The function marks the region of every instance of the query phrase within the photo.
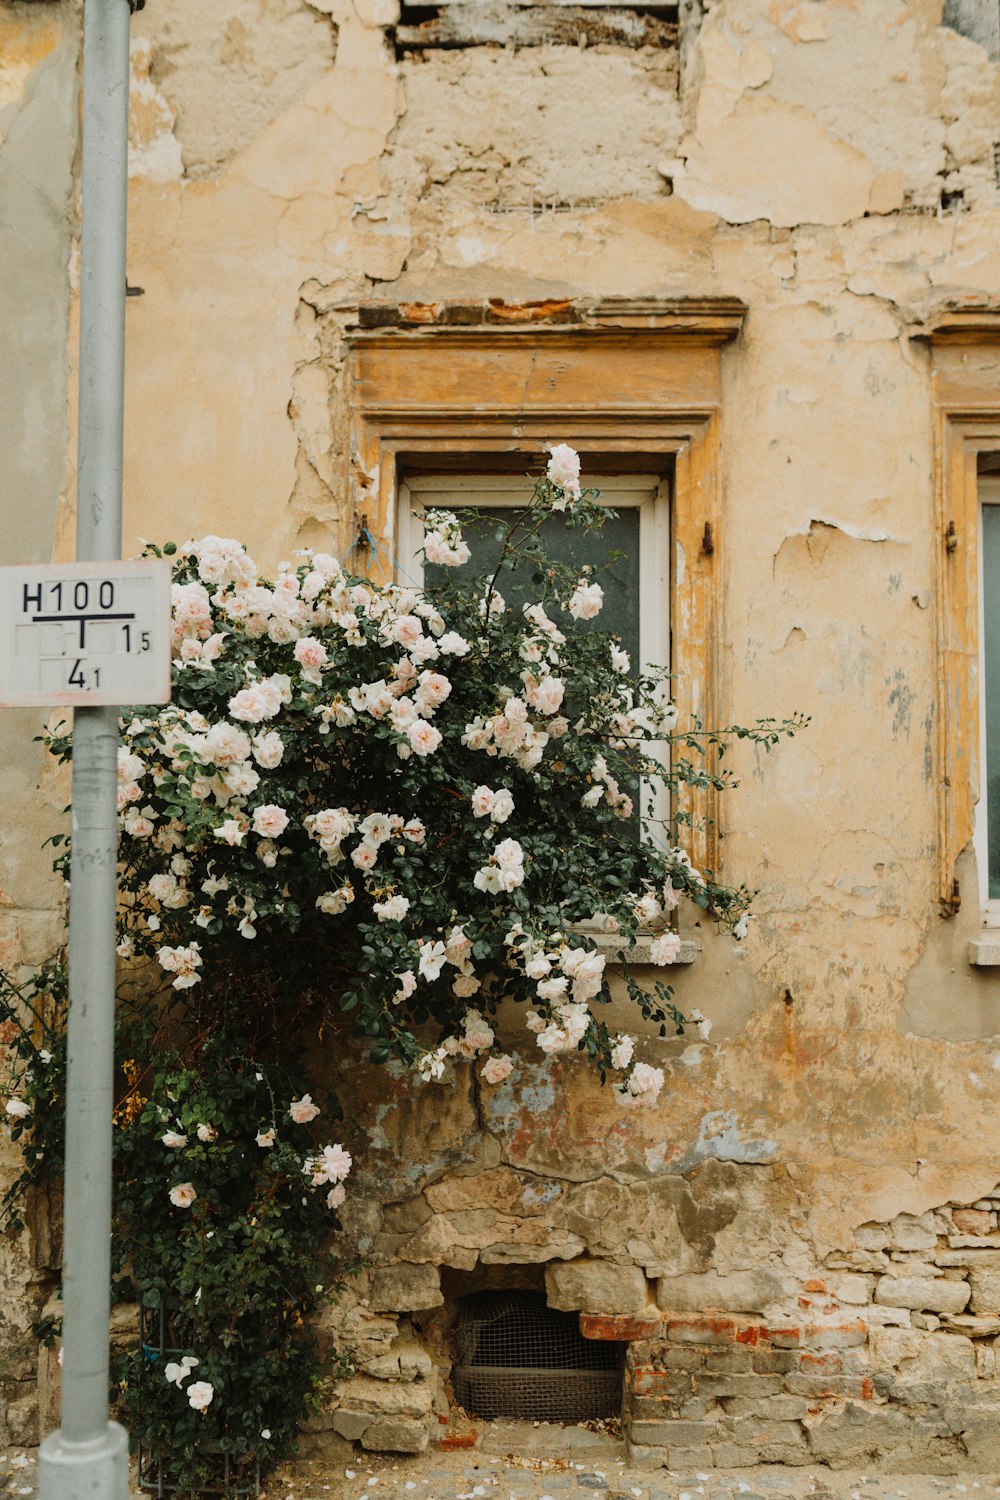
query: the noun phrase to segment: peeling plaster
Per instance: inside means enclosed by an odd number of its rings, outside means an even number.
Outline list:
[[[707,1160],[748,1164],[761,1164],[771,1162],[777,1154],[778,1146],[776,1142],[758,1138],[742,1139],[735,1112],[730,1110],[717,1110],[705,1115],[699,1127],[698,1138],[673,1165],[674,1172],[686,1173]]]

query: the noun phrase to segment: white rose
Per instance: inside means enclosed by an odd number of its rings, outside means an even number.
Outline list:
[[[554,484],[571,491],[579,491],[580,457],[568,444],[560,443],[548,449],[550,455],[546,471],[548,479]]]
[[[188,1403],[194,1410],[203,1411],[212,1403],[214,1395],[213,1386],[208,1382],[201,1381],[192,1383],[187,1389]]]
[[[666,965],[675,962],[680,952],[681,944],[679,936],[673,932],[667,932],[654,940],[650,948],[650,956],[652,963],[659,965]]]
[[[274,804],[263,804],[255,809],[253,813],[253,831],[263,837],[273,839],[278,838],[287,828],[289,821],[288,815],[281,807]]]
[[[308,1123],[318,1116],[321,1109],[312,1102],[311,1095],[307,1093],[300,1099],[291,1101],[288,1112],[294,1122],[298,1124],[304,1124]]]
[[[511,1073],[513,1069],[512,1059],[508,1055],[504,1054],[499,1056],[488,1059],[481,1070],[480,1077],[488,1084],[496,1084],[505,1080]]]

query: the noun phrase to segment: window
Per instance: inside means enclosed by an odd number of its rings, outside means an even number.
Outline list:
[[[606,597],[599,617],[592,622],[574,622],[574,628],[610,630],[619,636],[635,667],[670,667],[669,568],[669,484],[657,475],[598,475],[583,473],[582,484],[600,490],[604,501],[616,513],[598,533],[564,527],[556,518],[546,529],[546,544],[553,558],[578,567],[588,563],[602,570],[611,551],[623,557],[598,575]],[[462,569],[448,569],[452,577],[482,573],[480,559],[497,557],[505,531],[531,493],[527,477],[500,474],[415,476],[400,484],[397,563],[400,580],[422,585],[444,570],[425,567],[421,554],[424,511],[435,509],[477,511],[483,522],[479,530],[466,528],[465,539],[472,549],[472,560]],[[516,574],[507,576],[500,589],[508,603],[517,605],[537,597],[528,580],[519,588]],[[665,818],[670,810],[664,788],[652,807],[656,818]],[[640,825],[636,814],[635,836]]]
[[[652,523],[658,539],[653,547],[640,546],[640,653],[652,637],[660,642],[651,659],[671,660],[679,716],[716,724],[724,718],[719,703],[721,352],[741,328],[745,306],[733,298],[565,300],[512,306],[497,298],[479,303],[366,303],[349,317],[345,399],[352,413],[351,477],[354,537],[364,526],[379,544],[368,560],[375,575],[384,559],[415,555],[408,507],[399,506],[403,487],[420,504],[433,492],[419,475],[468,495],[478,482],[481,504],[490,504],[490,490],[508,505],[524,494],[522,477],[552,443],[565,442],[581,453],[584,474],[647,487],[647,500],[626,506],[641,527]],[[693,819],[686,841],[696,867],[720,872],[716,794],[708,787],[689,790],[683,810]],[[651,474],[671,475],[670,507],[664,486],[653,500]],[[510,476],[514,489],[497,491],[498,476]]]
[[[619,634],[635,665],[669,667],[669,496],[667,483],[655,475],[585,475],[581,482],[601,491],[602,497],[618,517],[609,520],[599,534],[553,525],[545,538],[553,557],[578,567],[588,562],[600,568],[611,550],[624,556],[600,577],[606,600],[595,627]],[[491,557],[505,529],[530,494],[530,480],[505,474],[489,476],[444,475],[412,477],[400,485],[398,561],[402,580],[424,583],[421,553],[424,511],[433,508],[476,510],[485,518],[495,515],[498,525],[489,540]],[[468,572],[477,572],[477,536],[472,532],[465,537],[474,550]],[[485,550],[488,534],[479,533],[479,550]],[[512,601],[510,586],[501,590]]]

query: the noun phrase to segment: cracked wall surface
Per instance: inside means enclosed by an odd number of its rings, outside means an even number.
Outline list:
[[[630,1398],[638,1449],[738,1453],[750,1422],[768,1421],[778,1461],[830,1461],[898,1446],[923,1463],[995,1460],[982,1426],[995,1390],[996,1307],[982,1291],[996,1249],[996,1165],[988,1147],[1000,1126],[1000,969],[970,967],[967,947],[979,924],[973,851],[960,862],[961,910],[948,918],[938,903],[938,601],[942,559],[934,487],[933,349],[917,334],[949,303],[996,306],[1000,297],[1000,72],[991,45],[934,0],[725,0],[684,10],[681,46],[486,45],[394,55],[394,0],[225,0],[210,13],[195,0],[151,1],[134,22],[129,258],[128,365],[125,544],[211,532],[241,536],[264,565],[305,544],[341,553],[351,540],[352,402],[344,342],[350,307],[574,306],[602,298],[738,297],[748,309],[741,337],[723,351],[718,671],[724,720],[807,711],[811,727],[767,759],[736,747],[741,789],[723,805],[723,873],[759,888],[749,936],[740,948],[689,919],[703,951],[676,979],[678,1001],[713,1018],[711,1042],[643,1041],[669,1079],[657,1114],[625,1118],[573,1062],[541,1065],[521,1047],[516,1074],[488,1097],[465,1074],[435,1093],[364,1079],[359,1110],[373,1134],[349,1229],[374,1269],[331,1315],[330,1333],[354,1350],[361,1384],[332,1392],[311,1440],[420,1445],[445,1387],[448,1304],[477,1277],[518,1276],[589,1318],[631,1319]],[[0,387],[10,561],[72,548],[74,171],[79,32],[75,9],[0,2],[0,237],[0,297],[18,379]],[[21,720],[0,761],[7,815],[0,844],[0,935],[29,963],[58,941],[59,908],[37,849],[54,813]]]

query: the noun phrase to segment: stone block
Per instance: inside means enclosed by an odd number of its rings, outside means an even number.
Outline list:
[[[327,1466],[334,1464],[342,1465],[354,1456],[354,1443],[337,1434],[331,1428],[317,1431],[300,1430],[296,1443],[296,1455],[299,1460],[316,1460]]]
[[[958,1313],[963,1311],[970,1298],[970,1287],[963,1281],[950,1281],[938,1278],[897,1277],[881,1276],[875,1289],[875,1302],[915,1310],[927,1310],[948,1313]]]
[[[829,1278],[829,1289],[839,1302],[854,1306],[866,1305],[870,1302],[872,1294],[872,1284],[870,1279],[858,1274],[843,1274]]]
[[[333,1413],[332,1426],[334,1432],[347,1439],[353,1441],[360,1439],[365,1431],[375,1419],[373,1413],[357,1411],[346,1408],[339,1408]]]
[[[424,1452],[428,1445],[429,1437],[426,1423],[399,1419],[379,1419],[371,1423],[361,1436],[362,1447],[368,1451],[416,1454]]]
[[[427,1309],[443,1305],[444,1299],[441,1291],[439,1270],[433,1265],[400,1263],[396,1265],[373,1268],[371,1272],[371,1290],[368,1305],[373,1312],[403,1312]]]
[[[907,1384],[918,1383],[937,1388],[953,1382],[972,1381],[975,1377],[975,1354],[969,1339],[942,1332],[925,1335],[914,1335],[917,1347],[907,1351],[907,1357],[899,1359],[899,1379]]]
[[[932,1210],[918,1216],[902,1213],[892,1220],[890,1226],[891,1238],[894,1248],[909,1251],[921,1251],[935,1248],[937,1244],[937,1233]]]
[[[674,1312],[727,1311],[759,1313],[784,1297],[790,1288],[784,1279],[773,1271],[762,1269],[723,1275],[712,1273],[701,1275],[685,1275],[663,1278],[657,1284],[657,1303],[661,1309]]]
[[[9,1441],[21,1447],[33,1447],[40,1442],[38,1399],[36,1395],[28,1395],[9,1403],[6,1410],[6,1424]]]
[[[969,1272],[969,1282],[971,1289],[970,1309],[976,1315],[997,1314],[1000,1310],[1000,1257],[990,1256],[987,1263],[973,1262]]]
[[[952,1211],[952,1219],[956,1229],[967,1235],[982,1236],[989,1233],[991,1229],[995,1227],[992,1214],[988,1209],[966,1208],[957,1208]]]
[[[547,1301],[552,1308],[594,1314],[637,1315],[646,1313],[649,1305],[649,1288],[643,1272],[637,1267],[630,1265],[617,1265],[609,1261],[581,1259],[547,1266],[545,1272]]]
[[[433,1402],[432,1386],[428,1381],[402,1382],[376,1379],[359,1374],[340,1382],[334,1387],[334,1396],[338,1405],[354,1411],[367,1411],[378,1416],[414,1418],[424,1417],[430,1412]]]
[[[649,1446],[630,1442],[627,1449],[630,1462],[640,1468],[665,1468],[669,1466],[669,1453],[666,1448]]]
[[[718,1433],[717,1423],[709,1421],[668,1420],[634,1420],[630,1426],[631,1440],[645,1446],[655,1446],[679,1444],[689,1446],[707,1442]]]
[[[433,1370],[433,1363],[429,1354],[416,1344],[410,1344],[403,1347],[399,1353],[400,1376],[405,1380],[425,1380],[430,1378]]]
[[[673,1446],[669,1449],[670,1465],[672,1469],[687,1473],[692,1473],[702,1469],[711,1467],[713,1462],[712,1448],[706,1446]]]
[[[878,1251],[886,1249],[890,1242],[889,1228],[885,1224],[867,1223],[856,1228],[854,1232],[855,1243],[859,1250]]]
[[[911,1418],[892,1407],[864,1408],[849,1402],[843,1407],[830,1412],[812,1426],[809,1432],[809,1446],[812,1457],[835,1468],[852,1466],[860,1462],[871,1464],[883,1459],[891,1459],[902,1471],[913,1426]]]

